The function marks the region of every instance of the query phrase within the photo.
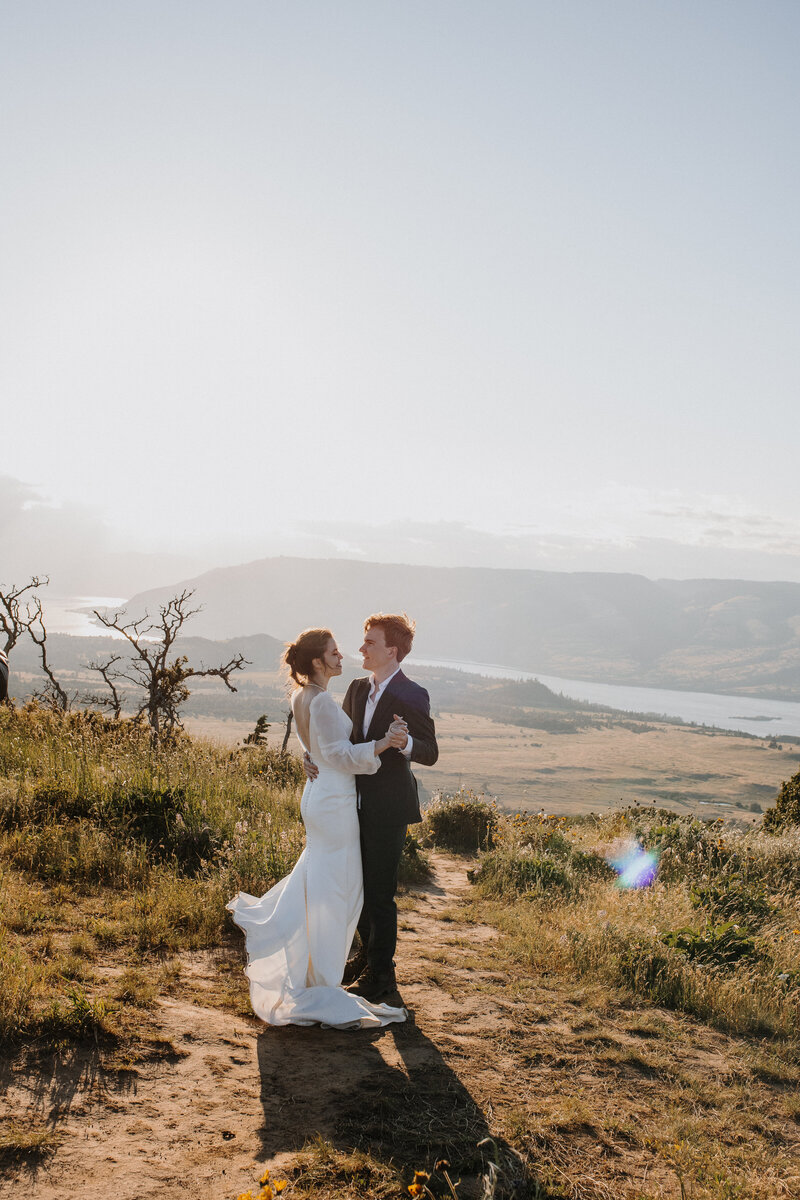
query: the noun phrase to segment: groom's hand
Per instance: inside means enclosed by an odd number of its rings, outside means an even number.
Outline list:
[[[314,781],[318,776],[319,772],[318,768],[311,758],[307,750],[304,754],[302,762],[304,771],[307,777],[310,781]]]
[[[394,720],[392,724],[389,728],[388,734],[394,747],[402,751],[406,748],[409,738],[408,726],[404,719],[397,714],[394,714]]]

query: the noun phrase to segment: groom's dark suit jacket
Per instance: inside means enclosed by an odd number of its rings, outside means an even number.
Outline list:
[[[391,679],[379,700],[366,735],[363,731],[363,720],[370,688],[370,677],[355,679],[348,689],[343,702],[343,710],[351,719],[353,726],[351,741],[356,744],[379,739],[385,735],[396,714],[406,721],[413,742],[411,761],[430,766],[437,762],[438,754],[434,723],[430,715],[429,697],[426,690],[406,677],[401,670]],[[408,759],[398,750],[389,747],[381,756],[381,768],[375,775],[356,775],[362,822],[386,825],[405,825],[421,821],[417,784]]]

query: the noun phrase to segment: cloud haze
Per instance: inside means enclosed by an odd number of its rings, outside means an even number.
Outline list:
[[[401,557],[439,554],[547,565],[593,561],[662,573],[707,570],[788,571],[800,515],[797,475],[800,296],[800,179],[793,147],[800,143],[800,7],[790,4],[562,0],[326,1],[114,0],[5,4],[0,45],[0,153],[6,168],[0,207],[0,366],[7,472],[54,499],[16,516],[14,554],[28,561],[22,528],[60,564],[61,529],[86,532],[58,571],[92,561],[97,572],[119,551],[230,561],[291,549]],[[775,522],[759,542],[755,523]]]
[[[462,522],[366,522],[304,521],[251,538],[243,536],[195,538],[189,551],[164,530],[154,530],[149,548],[114,529],[98,510],[53,501],[30,485],[3,475],[0,479],[0,583],[20,582],[31,574],[50,575],[53,594],[123,596],[176,581],[216,567],[282,555],[310,558],[345,558],[376,562],[455,567],[533,568],[545,570],[631,572],[655,578],[735,578],[800,581],[800,529],[763,515],[712,509],[700,499],[696,509],[681,501],[647,508],[644,494],[634,498],[641,506],[636,521],[624,521],[618,510],[634,503],[633,497],[615,492],[596,508],[590,535],[569,532],[576,520],[568,513],[560,515],[563,532],[552,533],[516,526],[504,530],[480,529]],[[620,532],[626,523],[635,530],[629,535]]]

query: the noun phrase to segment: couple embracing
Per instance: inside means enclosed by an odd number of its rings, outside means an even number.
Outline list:
[[[340,707],[327,691],[330,680],[342,673],[342,656],[329,629],[308,629],[286,648],[284,659],[295,686],[291,705],[308,778],[300,806],[306,832],[306,846],[293,871],[259,899],[240,892],[228,906],[246,937],[251,1000],[255,1013],[269,1024],[321,1024],[340,1028],[378,1026],[405,1019],[405,1009],[385,1002],[397,996],[393,959],[397,936],[396,893],[398,868],[408,824],[421,821],[416,783],[409,763],[434,764],[439,756],[427,692],[405,676],[399,665],[410,651],[415,627],[406,615],[378,613],[366,619],[361,653],[368,676],[352,682]],[[347,961],[357,927],[360,949]]]

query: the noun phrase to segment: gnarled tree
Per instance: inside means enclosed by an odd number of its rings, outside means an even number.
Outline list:
[[[186,589],[159,608],[159,617],[153,618],[148,614],[134,621],[124,622],[125,610],[118,610],[111,617],[95,609],[95,615],[105,627],[122,635],[134,650],[123,671],[110,662],[102,669],[95,665],[111,688],[111,680],[124,680],[145,692],[136,715],[146,715],[154,742],[180,725],[179,710],[191,694],[186,682],[191,678],[218,677],[232,693],[238,689],[231,683],[231,675],[245,666],[248,661],[240,654],[236,654],[226,663],[217,667],[191,667],[185,654],[170,659],[176,639],[185,623],[201,609],[188,607],[194,593],[193,589]]]
[[[42,701],[56,711],[67,712],[74,701],[78,699],[77,694],[71,698],[55,676],[47,654],[47,634],[44,622],[41,602],[38,596],[34,596],[29,607],[30,619],[26,630],[39,649],[42,669],[48,681],[43,690],[34,693],[34,697]]]
[[[37,589],[50,583],[48,577],[32,576],[30,582],[21,587],[12,584],[9,588],[0,588],[0,635],[6,640],[2,648],[7,654],[13,649],[21,635],[29,631],[32,623],[41,617],[41,604],[36,593]]]
[[[32,576],[29,582],[21,587],[0,588],[0,639],[5,641],[3,648],[7,655],[14,647],[22,634],[27,633],[39,649],[43,672],[47,678],[47,682],[42,690],[32,694],[56,710],[66,711],[70,706],[71,700],[55,676],[48,658],[46,644],[47,637],[41,600],[37,590],[50,582],[48,577]]]

